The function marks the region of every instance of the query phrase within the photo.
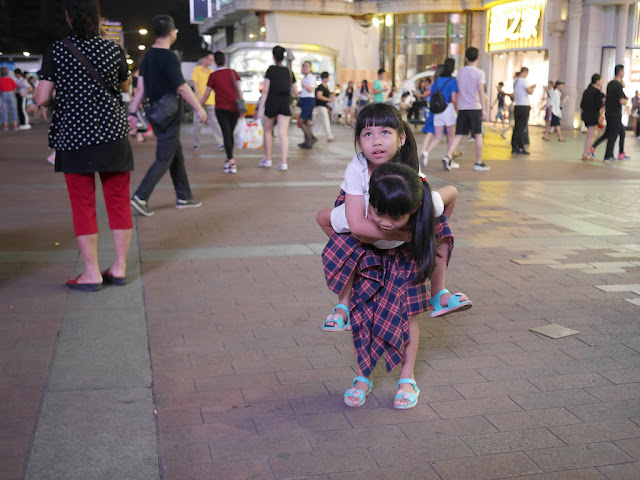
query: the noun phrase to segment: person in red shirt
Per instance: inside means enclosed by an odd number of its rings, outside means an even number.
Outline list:
[[[204,105],[213,89],[216,97],[215,112],[222,133],[225,151],[227,159],[224,165],[224,173],[237,173],[237,167],[233,155],[234,140],[233,135],[234,130],[240,115],[237,104],[241,90],[241,82],[239,74],[235,71],[226,67],[226,58],[223,52],[217,51],[214,54],[214,60],[218,68],[216,71],[210,74],[205,91],[201,99],[201,104]]]
[[[15,93],[17,89],[17,85],[13,79],[8,76],[8,67],[0,67],[0,96],[1,102],[0,123],[4,123],[4,130],[8,130],[8,112],[10,111],[14,126],[14,130],[18,130],[17,102],[16,101]]]

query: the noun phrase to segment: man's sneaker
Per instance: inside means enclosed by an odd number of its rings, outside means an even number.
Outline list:
[[[429,158],[429,153],[425,151],[421,153],[421,163],[423,168],[426,168]]]
[[[135,194],[130,201],[131,206],[135,208],[139,213],[145,216],[152,216],[155,212],[150,210],[148,206],[146,201],[142,200]]]
[[[475,138],[473,137],[468,137],[466,140],[466,142],[474,142],[475,140]]]
[[[312,145],[304,142],[298,145],[298,147],[302,149],[312,149]]]
[[[200,147],[198,146],[200,145],[193,145],[193,149],[194,151],[198,151]]]
[[[278,167],[278,170],[281,171],[287,171],[288,169],[288,164],[284,163],[280,163]]]
[[[268,168],[270,168],[272,165],[272,161],[267,159],[262,159],[259,163],[259,167]]]
[[[176,208],[178,209],[191,208],[196,208],[202,206],[203,202],[192,199],[184,200],[178,199],[176,204]]]
[[[452,167],[451,166],[451,162],[452,162],[451,158],[447,155],[442,160],[444,170],[451,171]]]
[[[611,162],[615,162],[616,160],[616,158],[614,157],[605,157],[603,161],[607,163]]]
[[[229,164],[230,163],[225,163],[224,166],[224,173],[230,173],[234,174],[237,173],[237,166],[235,163]]]
[[[617,158],[619,160],[623,160],[630,159],[630,156],[626,155],[626,153],[622,152],[624,153],[620,153]]]
[[[33,127],[29,124],[25,124],[27,125],[21,125],[19,126],[19,130],[29,130]]]
[[[220,145],[219,144],[218,150],[220,151],[224,151],[225,149],[224,144]]]
[[[479,162],[481,163],[475,163],[473,167],[473,170],[478,171],[486,171],[490,170],[490,166],[487,165],[483,162]]]
[[[451,159],[450,165],[451,169],[455,169],[460,168],[460,165],[456,162],[452,160]]]

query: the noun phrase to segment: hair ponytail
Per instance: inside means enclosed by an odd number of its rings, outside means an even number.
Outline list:
[[[423,196],[420,208],[412,215],[411,220],[412,243],[417,266],[416,277],[414,281],[415,284],[423,283],[431,278],[435,266],[436,252],[435,229],[436,222],[430,186],[424,177],[420,177],[422,185]]]
[[[417,174],[419,171],[419,165],[417,145],[415,138],[408,123],[403,121],[402,123],[403,131],[399,130],[399,134],[404,133],[406,138],[404,143],[398,150],[395,162],[406,165],[413,169]]]
[[[379,166],[371,176],[369,189],[370,199],[370,205],[380,214],[398,217],[407,214],[411,214],[409,222],[416,265],[416,276],[413,283],[418,284],[429,280],[435,267],[436,250],[435,245],[435,216],[430,185],[410,167],[399,163],[390,162]]]

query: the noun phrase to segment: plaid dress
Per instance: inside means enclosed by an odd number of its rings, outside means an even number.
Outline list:
[[[412,246],[409,242],[393,249],[383,250],[361,243],[350,234],[333,233],[323,252],[323,265],[328,286],[331,291],[339,295],[352,273],[356,271],[353,288],[350,295],[352,332],[353,340],[359,367],[365,377],[369,377],[380,357],[385,353],[387,372],[391,370],[404,361],[404,348],[409,339],[408,316],[415,316],[432,308],[429,304],[430,294],[428,282],[416,285],[412,283],[416,274],[416,265]],[[449,242],[448,264],[453,248],[453,237],[446,217],[442,216],[436,227],[436,240]],[[344,202],[344,191],[336,201],[336,206]]]

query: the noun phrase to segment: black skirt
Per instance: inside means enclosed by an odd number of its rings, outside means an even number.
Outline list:
[[[124,138],[107,143],[68,151],[56,150],[55,171],[59,172],[79,174],[110,171],[113,172],[133,170],[133,153],[128,138]]]

